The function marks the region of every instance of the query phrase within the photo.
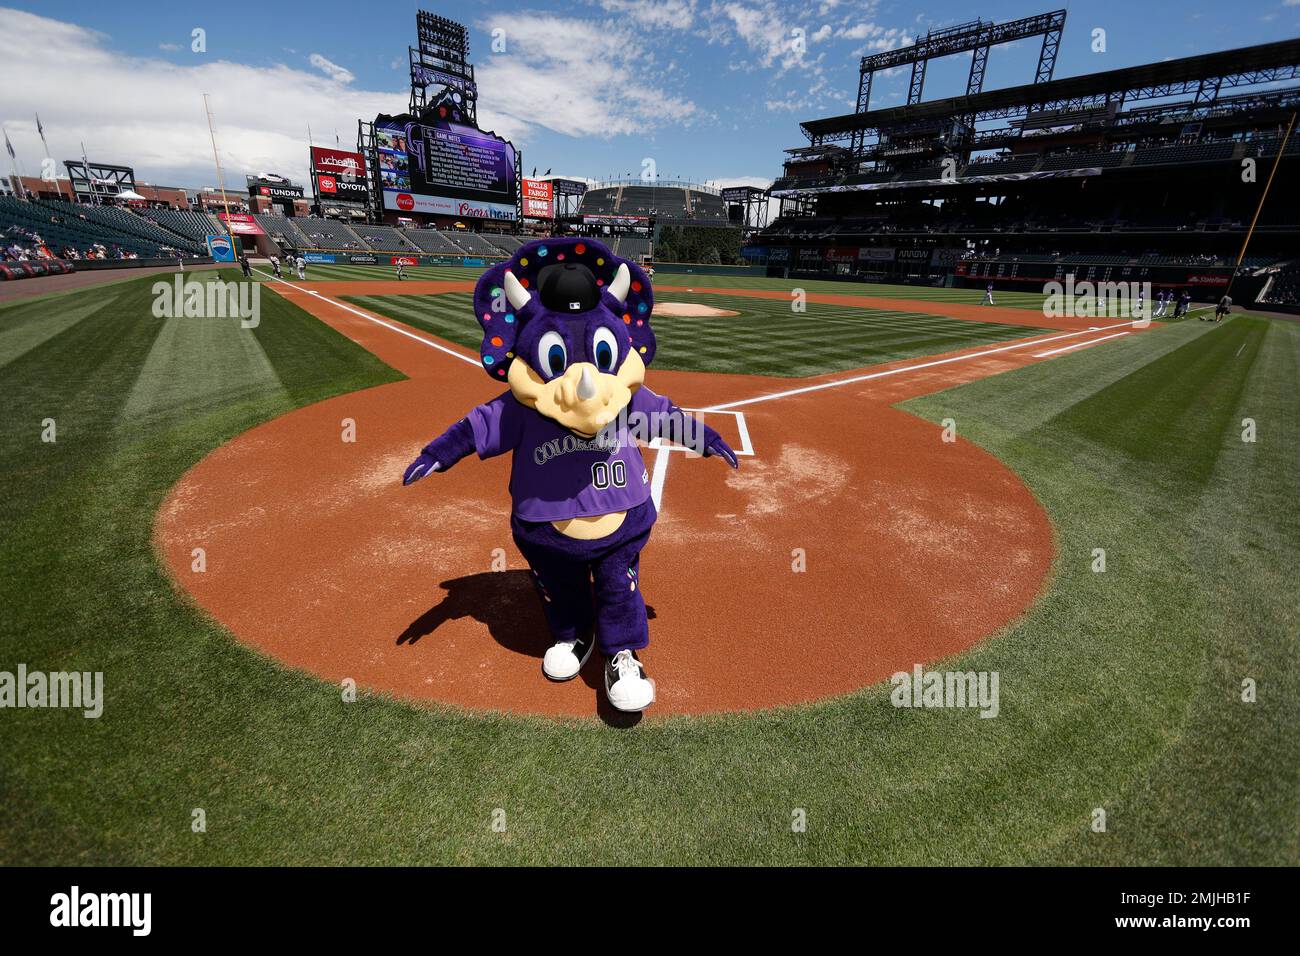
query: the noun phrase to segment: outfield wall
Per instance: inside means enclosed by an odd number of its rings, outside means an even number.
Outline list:
[[[656,273],[740,276],[766,276],[766,268],[762,266],[735,266],[707,264],[666,262],[654,261],[653,267]]]

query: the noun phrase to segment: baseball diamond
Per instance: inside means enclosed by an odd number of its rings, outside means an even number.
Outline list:
[[[1300,6],[1183,3],[1176,12],[1087,0],[1059,10],[843,0],[541,0],[384,14],[331,3],[196,17],[144,0],[129,25],[110,7],[22,4],[0,11],[0,117],[10,169],[0,185],[0,622],[0,911],[14,928],[225,941],[419,929],[556,926],[586,887],[429,886],[407,867],[619,867],[600,888],[602,944],[629,923],[649,939],[710,924],[806,933],[804,907],[765,903],[731,872],[740,920],[649,867],[882,867],[845,886],[859,925],[1043,941],[1145,927],[1237,931],[1282,925],[1286,872],[1300,863],[1300,591]]]

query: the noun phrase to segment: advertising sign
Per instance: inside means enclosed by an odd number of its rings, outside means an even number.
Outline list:
[[[231,232],[235,235],[265,235],[264,231],[251,214],[217,213],[218,219],[227,224]]]
[[[237,260],[229,236],[216,236],[208,235],[206,241],[209,254],[215,262],[233,262]]]
[[[513,145],[499,136],[444,118],[431,123],[412,122],[409,117],[378,117],[374,126],[384,209],[461,217],[515,220],[517,213],[516,153]]]
[[[331,175],[343,178],[365,179],[366,169],[364,157],[359,153],[319,147],[311,147],[312,170],[319,175]]]
[[[523,179],[523,214],[525,218],[546,219],[553,219],[553,187],[550,181]]]

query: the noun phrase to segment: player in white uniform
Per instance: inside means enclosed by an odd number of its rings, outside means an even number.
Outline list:
[[[306,261],[300,254],[296,260],[296,269],[299,280],[305,280]]]

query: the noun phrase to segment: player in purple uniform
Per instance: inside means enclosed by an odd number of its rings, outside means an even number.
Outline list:
[[[648,644],[648,624],[639,578],[639,556],[656,518],[649,478],[635,438],[671,437],[706,456],[718,456],[738,468],[737,456],[717,432],[643,386],[646,367],[653,359],[656,344],[649,322],[654,300],[647,275],[636,264],[619,258],[591,239],[571,238],[531,242],[482,276],[475,290],[475,309],[485,333],[480,357],[487,373],[510,389],[473,410],[425,448],[404,473],[404,485],[449,468],[472,451],[484,459],[512,451],[511,485],[513,538],[530,566],[554,643],[542,660],[548,678],[561,682],[576,677],[595,645],[605,658],[605,689],[612,706],[623,711],[641,711],[654,701],[654,688],[635,652]]]

